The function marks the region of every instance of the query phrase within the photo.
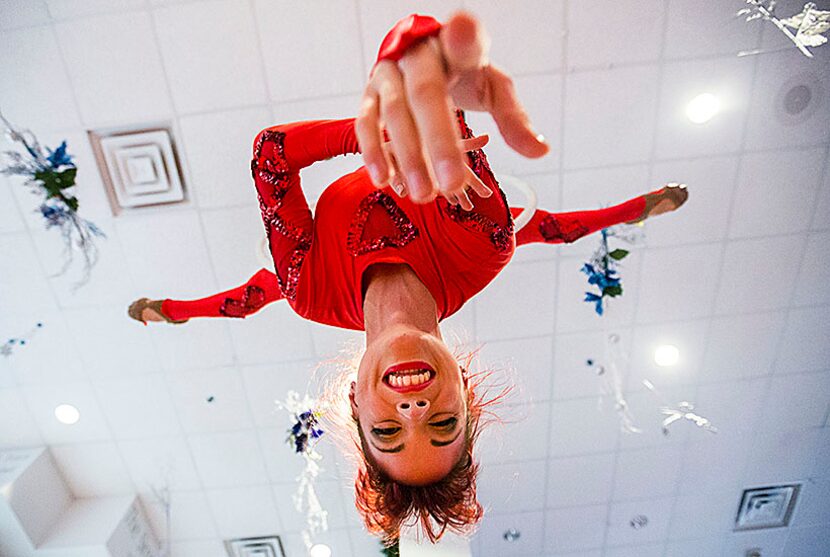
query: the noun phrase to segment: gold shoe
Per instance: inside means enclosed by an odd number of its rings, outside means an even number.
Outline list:
[[[151,300],[147,298],[142,298],[135,301],[128,307],[128,314],[130,317],[147,325],[147,321],[143,320],[143,313],[145,309],[150,309],[156,313],[167,322],[173,324],[179,324],[186,323],[189,319],[179,320],[172,320],[162,312],[162,305],[164,300]]]
[[[642,215],[637,219],[626,222],[626,224],[636,224],[645,220],[650,217],[676,210],[686,202],[688,198],[688,191],[685,184],[680,184],[672,183],[659,190],[645,195],[645,207]]]

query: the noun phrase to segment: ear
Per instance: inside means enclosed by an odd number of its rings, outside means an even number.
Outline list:
[[[356,383],[352,380],[350,387],[349,396],[349,400],[353,419],[358,419],[358,406],[355,400],[355,391]]]

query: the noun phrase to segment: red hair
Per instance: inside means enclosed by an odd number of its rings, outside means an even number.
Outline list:
[[[472,533],[483,516],[483,509],[476,497],[476,483],[479,467],[474,457],[475,443],[482,429],[497,418],[490,408],[499,402],[512,390],[512,386],[488,385],[493,373],[489,371],[468,373],[478,351],[474,351],[457,358],[462,371],[467,397],[467,418],[464,449],[458,461],[447,476],[435,483],[423,486],[404,485],[391,479],[383,473],[372,456],[364,447],[364,438],[357,419],[350,418],[351,453],[356,451],[357,471],[355,482],[355,505],[368,531],[379,536],[388,546],[398,540],[402,526],[411,522],[417,524],[431,542],[439,540],[447,529],[463,535]],[[495,386],[498,394],[489,396]]]

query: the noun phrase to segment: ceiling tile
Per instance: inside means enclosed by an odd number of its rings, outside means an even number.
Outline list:
[[[813,223],[812,228],[815,230],[823,230],[830,229],[830,157],[828,157],[825,163],[825,169],[824,174],[825,178],[818,197],[813,218]]]
[[[769,380],[765,378],[733,381],[701,385],[695,394],[694,404],[697,412],[711,421],[714,426],[718,428],[718,437],[736,440],[746,436],[750,436],[758,427],[759,422],[769,410],[765,402],[765,395],[768,388]],[[696,435],[695,440],[702,440],[703,435]]]
[[[552,359],[552,336],[539,337],[486,343],[482,345],[478,355],[483,368],[498,370],[506,377],[510,376],[514,389],[510,396],[512,401],[547,400],[550,396],[550,378],[553,370]]]
[[[168,532],[166,525],[164,506],[154,497],[141,497],[154,530],[162,540],[170,538],[174,541],[187,540],[212,539],[217,536],[214,520],[204,491],[184,491],[180,492],[172,492],[170,496],[170,527]]]
[[[91,384],[87,381],[67,382],[56,382],[23,385],[23,391],[33,417],[37,423],[44,440],[48,444],[53,444],[92,441],[109,441],[112,436]],[[80,419],[75,425],[68,425],[58,422],[54,414],[55,408],[62,404],[71,404],[80,411]]]
[[[172,554],[178,557],[228,557],[223,542],[217,539],[217,540],[181,541],[171,543]]]
[[[495,3],[482,0],[464,0],[464,8],[473,12],[483,25],[492,42],[489,54],[494,63],[511,75],[557,71],[561,69],[562,50],[564,33],[563,16],[564,0],[534,0],[512,0]],[[522,40],[516,41],[515,29],[522,29]]]
[[[772,313],[755,313],[747,315],[717,317],[712,319],[707,337],[706,352],[700,372],[701,382],[711,382],[771,375],[780,338],[784,330],[786,315],[783,311]]]
[[[264,311],[247,317],[243,320],[230,320],[229,325],[238,360],[243,365],[290,360],[310,359],[314,357],[314,349],[309,326],[291,308],[287,303],[277,303],[270,306]],[[266,337],[270,342],[262,342]]]
[[[639,286],[639,272],[643,255],[636,248],[618,267],[624,294],[620,297],[605,300],[603,316],[596,315],[594,304],[585,302],[585,296],[588,291],[596,293],[597,289],[588,283],[588,277],[580,270],[590,256],[579,258],[563,257],[560,261],[557,285],[556,314],[556,330],[563,333],[576,331],[618,329],[631,326],[636,308],[635,302]],[[599,237],[594,237],[595,246],[599,244]]]
[[[825,287],[830,281],[830,267],[826,264],[830,257],[830,233],[814,234],[809,237],[801,268],[796,283],[793,301],[794,305],[805,305],[826,304],[830,303],[830,290]]]
[[[167,375],[167,383],[183,428],[186,433],[198,433],[227,431],[245,429],[253,426],[248,407],[245,391],[238,371],[231,367],[221,368],[171,374]]]
[[[40,0],[2,0],[2,7],[4,16],[2,22],[0,22],[0,29],[6,30],[18,27],[25,27],[49,23],[50,20],[48,8],[44,2]]]
[[[168,326],[164,323],[150,327],[150,333],[158,354],[163,369],[169,371],[175,371],[217,366],[230,365],[233,360],[233,349],[228,330],[221,320],[203,319],[194,319],[183,326]]]
[[[78,498],[88,498],[113,495],[128,495],[134,493],[135,488],[130,477],[127,472],[123,459],[115,443],[87,443],[71,445],[55,446],[51,447],[51,451],[61,472],[73,494]]]
[[[825,158],[825,148],[767,153],[746,154],[742,159],[730,224],[729,235],[733,238],[800,232],[808,228],[820,182],[821,174]]]
[[[564,168],[569,169],[641,162],[649,159],[652,149],[654,112],[657,106],[657,83],[658,71],[656,66],[639,66],[571,74],[567,76],[565,97],[564,146]],[[613,89],[614,95],[608,94]]]
[[[743,486],[762,486],[799,481],[809,477],[813,468],[812,458],[818,445],[821,433],[818,428],[807,428],[807,429],[773,432],[760,430],[754,437],[751,456],[748,460],[743,476]]]
[[[639,323],[648,323],[701,317],[710,314],[717,288],[717,274],[721,257],[722,248],[720,244],[704,244],[685,247],[681,249],[669,248],[649,249],[645,251],[641,274],[637,318]]]
[[[684,183],[688,186],[689,198],[682,208],[668,215],[648,220],[644,226],[647,246],[661,246],[718,241],[726,236],[727,222],[738,165],[738,157],[708,157],[689,160],[683,160],[660,162],[653,164],[651,180],[653,188],[672,182]]]
[[[806,242],[805,238],[797,236],[783,236],[752,240],[730,241],[726,246],[715,308],[717,314],[733,313],[784,308],[789,302]]]
[[[144,7],[145,0],[46,0],[50,15],[57,20],[61,19],[74,18],[121,10],[133,10]]]
[[[812,476],[821,477],[830,477],[830,469],[826,465],[830,460],[830,413],[825,426],[818,435],[817,448],[813,459],[814,465]]]
[[[620,450],[649,448],[658,449],[676,449],[685,445],[691,435],[709,435],[706,433],[694,431],[695,426],[687,420],[681,420],[668,427],[668,434],[663,433],[662,422],[667,417],[660,412],[663,407],[669,407],[676,408],[680,401],[689,399],[694,393],[694,388],[689,386],[683,386],[674,388],[657,387],[659,395],[648,391],[626,394],[625,401],[630,412],[634,426],[640,430],[639,432],[623,433],[620,438]]]
[[[809,557],[812,555],[821,554],[830,552],[830,540],[827,535],[827,525],[824,525],[816,527],[792,529],[788,537],[784,548],[783,555],[795,557]]]
[[[725,536],[723,548],[723,557],[742,557],[746,555],[747,550],[755,548],[761,548],[763,557],[785,557],[783,550],[789,531],[787,528],[779,528],[775,529],[732,532]]]
[[[663,543],[658,543],[656,544],[650,544],[607,548],[604,553],[604,557],[663,557]]]
[[[179,434],[181,430],[175,408],[163,376],[159,373],[115,379],[99,380],[92,381],[115,437],[120,440],[152,437],[160,432],[170,435]]]
[[[289,483],[296,486],[296,480],[303,470],[305,465],[303,458],[297,454],[287,438],[287,431],[291,424],[287,414],[284,420],[277,421],[280,427],[257,429],[256,432],[265,457],[265,465],[271,483]],[[339,441],[333,438],[337,433],[327,431],[330,435],[328,439],[324,439],[316,444],[315,448],[322,457],[320,473],[317,481],[341,481],[341,484],[351,486],[353,482],[352,471],[341,469],[335,444]]]
[[[539,554],[542,549],[542,543],[544,512],[526,512],[524,513],[498,514],[486,514],[477,533],[480,545],[482,557],[523,556]],[[520,536],[517,540],[510,542],[504,539],[503,534],[512,527],[520,531]],[[545,527],[543,532],[547,533],[550,529]]]
[[[665,65],[661,78],[661,93],[655,152],[657,159],[680,158],[704,155],[719,155],[740,150],[743,124],[746,117],[754,60],[733,57],[670,63]],[[720,103],[720,112],[706,124],[694,124],[687,118],[685,111],[688,103],[703,92],[715,95]]]
[[[87,367],[82,360],[77,346],[73,341],[67,321],[61,312],[45,311],[33,315],[25,313],[12,314],[15,321],[3,326],[3,330],[11,337],[26,337],[26,344],[14,346],[11,356],[2,358],[5,375],[0,381],[8,381],[10,385],[36,384],[88,379]],[[36,327],[39,322],[43,327]]]
[[[757,77],[753,89],[747,132],[746,147],[752,149],[781,147],[822,143],[828,141],[830,125],[830,76],[827,71],[822,71],[830,60],[826,55],[811,61],[794,47],[785,51],[771,53],[758,57]]]
[[[552,281],[556,274],[556,263],[548,261],[508,265],[498,277],[481,292],[476,299],[476,336],[479,341],[498,340],[550,334],[553,330],[554,293]]]
[[[183,145],[190,171],[191,189],[195,193],[199,206],[203,208],[237,206],[242,205],[258,208],[256,193],[250,169],[254,140],[259,132],[272,124],[270,109],[266,106],[186,116],[179,120],[183,136]]]
[[[483,429],[474,454],[482,463],[492,464],[525,460],[543,459],[547,456],[548,446],[548,427],[550,406],[548,402],[530,401],[522,404],[505,404],[499,403],[492,408],[493,413],[498,416],[498,420],[488,421]]]
[[[290,391],[295,391],[302,396],[309,392],[309,383],[315,367],[315,362],[309,361],[299,361],[291,363],[273,364],[255,366],[247,366],[241,369],[242,378],[255,424],[259,427],[271,427],[288,423],[287,413],[276,406],[276,401],[285,401]]]
[[[811,478],[802,484],[798,503],[795,508],[791,523],[791,529],[795,529],[803,527],[823,525],[830,525],[830,508],[827,504],[827,498],[830,494],[830,478]]]
[[[598,4],[581,4],[575,9],[569,9],[567,14],[568,68],[574,68],[631,63],[652,62],[659,58],[661,47],[666,7],[662,0],[625,0],[614,3],[611,9],[606,5]],[[602,31],[598,33],[598,22],[602,22]]]
[[[329,528],[339,528],[347,526],[346,518],[339,483],[330,481],[314,483],[320,504],[326,511]],[[297,491],[297,484],[293,483],[272,485],[274,495],[279,505],[279,512],[282,524],[286,531],[299,531],[306,527],[306,517],[294,507],[292,498]]]
[[[2,388],[0,392],[0,449],[39,445],[43,443],[41,435],[29,409],[21,388]],[[0,367],[0,374],[4,373]]]
[[[680,539],[713,537],[717,535],[721,536],[728,533],[734,525],[735,515],[740,500],[731,491],[717,495],[679,495],[676,500],[669,530],[669,539]],[[707,543],[711,543],[715,540],[720,541],[721,537],[708,539]]]
[[[532,129],[537,133],[543,134],[551,149],[545,156],[537,159],[531,159],[519,154],[507,145],[492,116],[486,113],[469,111],[465,114],[467,122],[476,135],[488,134],[490,139],[486,149],[487,158],[492,170],[497,177],[502,173],[515,174],[541,173],[557,171],[560,166],[562,147],[559,143],[561,124],[561,106],[562,78],[557,75],[544,74],[520,77],[514,76],[513,81],[517,98],[529,116]]]
[[[158,358],[147,331],[142,329],[138,323],[126,317],[127,301],[122,306],[99,308],[64,310],[70,336],[81,355],[86,371],[90,377],[100,378],[107,377],[123,377],[154,372],[160,369]]]
[[[618,503],[611,504],[606,542],[608,546],[664,541],[667,535],[669,522],[671,517],[674,498],[668,497],[634,502]],[[648,522],[644,528],[634,529],[630,524],[630,520],[639,515],[647,516]]]
[[[203,228],[198,213],[193,210],[178,210],[171,212],[161,212],[157,210],[149,213],[122,216],[115,223],[133,280],[146,296],[152,299],[168,297],[175,299],[199,298],[214,293],[216,287],[205,243]]]
[[[265,233],[263,222],[258,207],[253,203],[246,207],[212,210],[201,212],[205,230],[205,237],[213,267],[216,271],[217,280],[222,290],[242,285],[261,268],[266,268],[273,273],[273,263],[270,255],[263,248]]]
[[[40,132],[45,129],[59,129],[79,126],[81,122],[73,97],[72,88],[62,61],[60,49],[51,26],[42,26],[0,33],[0,75],[5,76],[0,85],[0,96],[3,100],[4,116],[17,127]],[[50,79],[43,79],[46,74]]]
[[[553,384],[552,399],[557,400],[600,395],[604,384],[603,376],[599,375],[599,368],[611,363],[606,354],[606,342],[610,342],[612,336],[618,340],[624,353],[630,353],[632,335],[629,329],[612,331],[566,334],[558,334],[555,339]],[[617,369],[624,377],[628,371],[628,360],[617,362]],[[587,365],[590,359],[594,365]]]
[[[123,440],[117,442],[127,468],[137,490],[143,495],[153,495],[153,489],[160,490],[166,486],[175,491],[200,489],[201,486],[185,437],[155,437],[150,439],[134,440]]]
[[[219,535],[226,539],[263,536],[275,534],[282,531],[280,520],[272,495],[267,485],[218,490],[207,490],[206,494],[216,523]]]
[[[830,370],[818,373],[796,374],[772,377],[763,412],[757,425],[760,430],[767,432],[780,432],[796,429],[823,426],[826,420],[830,398]],[[797,408],[797,412],[792,411]]]
[[[597,409],[596,397],[557,402],[553,403],[551,423],[551,445],[550,456],[564,456],[611,451],[616,449],[620,428],[619,418],[613,409],[607,408]]]
[[[616,469],[612,501],[618,501],[669,496],[675,494],[682,463],[683,447],[662,447],[642,450],[628,451],[620,451],[617,457]]]
[[[233,106],[261,104],[266,101],[265,83],[262,75],[263,65],[257,43],[254,17],[247,3],[242,5],[234,0],[220,0],[215,2],[178,5],[153,10],[153,18],[174,104],[178,113],[189,113]]]
[[[330,529],[329,531],[314,535],[314,542],[328,545],[331,550],[334,557],[352,557],[349,533],[348,529]],[[281,540],[287,556],[301,556],[306,554],[307,550],[301,535],[299,532],[291,532],[281,535]],[[355,555],[355,557],[362,557],[362,555]],[[380,551],[380,547],[378,547],[378,552]]]
[[[502,464],[496,464],[488,462],[482,469],[478,479],[477,490],[479,501],[485,508],[485,512],[504,513],[512,513],[542,510],[545,503],[544,498],[539,496],[539,487],[544,484],[544,480],[547,466],[544,460],[524,461]]]
[[[699,539],[672,541],[667,542],[666,547],[666,557],[699,557],[705,555],[720,556],[723,543],[723,536],[718,537],[712,537]],[[677,516],[677,511],[675,511],[675,516]]]
[[[251,430],[246,431],[190,435],[188,440],[200,478],[206,488],[219,488],[255,485],[267,483],[267,479],[263,459],[263,455],[255,432]]]
[[[0,274],[0,306],[10,315],[30,315],[57,309],[57,304],[36,258],[29,235],[22,233],[8,234],[0,236],[0,259],[3,263],[4,272]],[[5,270],[14,268],[15,272],[9,272]]]
[[[760,39],[759,23],[748,23],[734,14],[743,6],[733,3],[712,3],[707,0],[669,0],[666,34],[667,40],[664,54],[665,58],[692,58],[714,54],[735,55],[739,52],[757,47]]]
[[[581,506],[547,510],[545,514],[545,551],[550,553],[602,547],[607,526],[608,505],[596,505],[594,506]]]
[[[615,464],[615,453],[607,453],[549,460],[546,506],[550,508],[580,505],[601,504],[607,503],[612,489]],[[584,478],[591,478],[591,482],[584,482]]]
[[[357,9],[353,1],[339,2],[332,1],[307,4],[298,4],[287,0],[261,1],[254,3],[264,63],[264,68],[272,100],[276,101],[347,93],[362,91],[364,84],[364,68],[361,62],[360,38],[358,34],[344,31],[359,28]],[[296,52],[302,52],[302,56],[295,56]]]
[[[645,389],[643,380],[650,380],[658,390],[665,390],[675,388],[679,391],[686,392],[690,390],[689,386],[699,382],[704,353],[707,325],[706,321],[687,321],[641,327],[635,328],[631,354],[631,367],[626,385],[626,390],[641,391]],[[679,362],[672,366],[661,367],[656,363],[654,358],[657,348],[664,345],[674,345],[679,351]]]
[[[25,230],[25,225],[11,191],[13,184],[4,177],[0,177],[0,234],[15,232],[21,232]]]
[[[153,38],[152,20],[147,12],[134,12],[85,18],[55,24],[56,35],[66,62],[83,122],[88,126],[123,124],[136,124],[171,116],[173,111],[165,81],[165,76],[157,46]]]
[[[776,361],[775,374],[782,374],[798,373],[815,370],[827,369],[830,361],[830,345],[827,341],[830,336],[830,321],[827,317],[828,305],[818,307],[793,310],[789,313],[787,325],[784,334],[784,338]]]
[[[741,437],[719,435],[700,437],[690,443],[683,458],[684,464],[679,480],[679,495],[722,497],[733,497],[733,509],[737,509],[743,487],[743,468],[748,459],[752,457],[752,435]]]

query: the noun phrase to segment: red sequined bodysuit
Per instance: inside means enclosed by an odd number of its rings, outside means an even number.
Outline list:
[[[442,196],[423,206],[399,197],[389,188],[375,189],[364,166],[342,177],[327,187],[320,197],[313,217],[301,189],[300,172],[304,167],[335,156],[359,152],[353,118],[338,120],[307,121],[269,127],[258,134],[254,142],[251,167],[276,274],[263,268],[245,284],[222,293],[192,301],[164,300],[161,311],[172,320],[217,316],[244,317],[272,302],[285,298],[298,315],[311,320],[348,329],[363,330],[363,272],[375,263],[407,264],[435,298],[439,320],[448,317],[495,278],[512,257],[515,246],[535,242],[556,243],[569,242],[612,225],[641,218],[646,205],[643,195],[608,209],[555,214],[538,209],[529,223],[514,235],[513,219],[522,209],[510,209],[482,150],[468,153],[468,162],[479,178],[496,192],[489,198],[472,197],[475,207],[470,213],[447,202]],[[404,50],[422,38],[436,34],[441,27],[431,17],[411,16],[400,21],[383,41],[379,59],[398,59]],[[473,137],[461,111],[456,112],[461,137]]]

